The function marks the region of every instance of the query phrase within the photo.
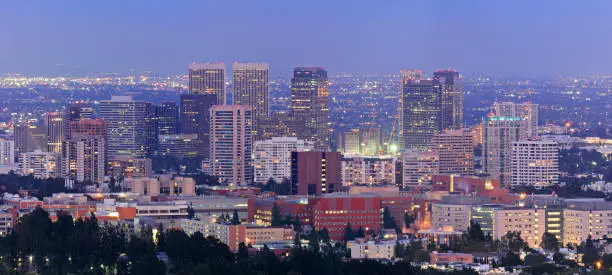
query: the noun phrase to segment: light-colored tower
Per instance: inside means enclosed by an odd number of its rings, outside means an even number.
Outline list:
[[[13,140],[7,140],[0,138],[0,165],[10,165],[15,164],[15,145]]]
[[[553,141],[531,140],[521,140],[512,143],[512,185],[516,186],[521,185],[540,187],[545,187],[558,183],[559,175],[558,158],[559,160],[559,151],[558,144]]]
[[[399,102],[400,110],[400,119],[399,144],[401,149],[412,149],[410,148],[422,149],[428,147],[434,134],[439,132],[440,126],[440,111],[441,89],[439,83],[433,80],[420,79],[420,71],[403,71],[402,75],[401,90]]]
[[[538,123],[539,115],[539,105],[529,102],[522,103],[506,102],[500,102],[502,103],[495,102],[494,107],[496,116],[515,117],[521,118],[522,122],[520,137],[522,139],[531,138],[537,136]]]
[[[195,63],[189,65],[189,92],[192,94],[215,94],[217,97],[217,104],[223,105],[226,104],[226,87],[225,78],[226,74],[225,72],[226,68],[224,63]]]
[[[104,182],[106,160],[105,156],[106,148],[106,141],[104,136],[77,134],[70,137],[72,138],[65,142],[62,161],[63,161],[63,175],[71,179],[79,182],[100,183]]]
[[[62,144],[67,137],[67,133],[68,127],[65,112],[49,112],[46,117],[47,131],[47,151],[57,153],[62,153]]]
[[[439,173],[439,160],[437,155],[431,151],[418,151],[406,150],[403,154],[402,159],[403,157],[403,187],[413,187],[421,185],[431,185],[432,181],[432,176]]]
[[[454,70],[439,70],[434,73],[434,80],[440,85],[442,93],[441,92],[440,109],[440,129],[461,129],[463,122],[463,93],[459,75],[459,73]]]
[[[213,175],[218,176],[221,181],[226,181],[230,184],[237,185],[245,185],[251,183],[252,179],[252,113],[250,107],[239,105],[216,105],[211,108],[210,151],[212,171]]]
[[[255,183],[265,184],[272,177],[279,185],[283,180],[285,178],[289,179],[291,175],[291,152],[314,151],[314,143],[311,141],[300,140],[295,137],[272,137],[274,138],[254,142],[254,179]]]
[[[439,173],[444,174],[457,174],[467,176],[474,174],[474,152],[472,132],[464,130],[446,130],[441,133],[435,134],[432,141],[432,150],[439,156]]]
[[[512,142],[519,140],[519,132],[521,124],[521,119],[517,117],[489,116],[484,122],[483,127],[482,166],[485,172],[493,178],[500,179],[502,184],[507,186],[511,183],[512,169],[512,163],[511,159],[512,153]]]
[[[264,63],[241,63],[235,62],[233,65],[233,105],[245,105],[251,107],[256,121],[262,118],[268,117],[269,111],[269,103],[268,99],[269,91],[268,65]]]
[[[294,69],[291,87],[291,113],[294,120],[293,130],[299,139],[314,141],[316,151],[329,151],[329,131],[328,88],[329,84],[326,69],[315,67],[298,67]]]
[[[107,123],[108,161],[115,161],[120,156],[126,156],[134,158],[144,158],[146,141],[145,136],[145,128],[146,106],[145,101],[136,101],[130,96],[112,96],[111,100],[100,101],[99,111],[100,117]]]
[[[49,178],[53,178],[59,175],[60,167],[59,155],[57,153],[49,152],[45,152],[38,150],[35,151],[24,153],[20,155],[19,162],[19,168],[22,175],[33,175],[34,177],[44,179]]]

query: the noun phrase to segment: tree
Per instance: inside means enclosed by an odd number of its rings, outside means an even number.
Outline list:
[[[416,213],[414,214],[410,214],[407,212],[405,212],[403,217],[404,221],[405,228],[409,228],[412,223],[416,220]]]
[[[590,234],[587,239],[582,246],[583,255],[582,259],[582,263],[583,263],[587,266],[593,267],[595,262],[600,258],[598,249],[595,247]]]
[[[512,252],[518,252],[523,249],[527,247],[528,247],[525,241],[521,238],[520,233],[521,232],[508,231],[506,235],[502,237],[501,241],[503,246],[510,250]]]
[[[360,226],[358,229],[356,234],[355,235],[356,238],[364,238],[365,236],[365,232],[363,228],[363,227]]]
[[[555,235],[548,232],[544,232],[541,239],[540,247],[548,251],[558,251],[560,244],[558,240]]]
[[[480,224],[472,220],[470,220],[470,224],[468,228],[468,231],[469,239],[473,241],[479,242],[483,242],[485,241],[485,237],[482,231]]]
[[[344,240],[347,241],[351,241],[355,239],[355,237],[352,229],[350,223],[347,223],[347,225],[345,229],[344,236]]]
[[[522,261],[521,261],[519,256],[514,253],[510,252],[507,252],[505,256],[501,258],[501,265],[505,267],[510,267],[520,265],[522,265]]]
[[[320,240],[327,243],[330,241],[329,232],[327,228],[324,228],[318,231],[318,232]]]
[[[232,220],[231,224],[234,225],[239,225],[241,223],[236,209],[234,209],[233,216],[232,215]]]
[[[530,266],[535,267],[533,266],[538,266],[542,264],[546,261],[546,257],[543,255],[534,253],[530,253],[524,257],[524,265]]]
[[[277,190],[277,183],[275,179],[271,177],[270,177],[266,183],[263,189],[266,191],[272,192],[276,192]]]
[[[386,207],[385,206],[383,213],[383,228],[386,229],[393,229],[398,230],[397,225],[394,219],[391,215],[388,208]]]
[[[279,207],[278,206],[276,203],[274,203],[272,209],[271,225],[274,226],[282,226],[282,220],[283,220],[281,216]]]

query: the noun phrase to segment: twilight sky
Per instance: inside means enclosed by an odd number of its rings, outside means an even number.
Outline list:
[[[0,5],[0,74],[17,72],[32,75],[56,75],[74,73],[120,72],[152,70],[167,73],[183,73],[190,62],[225,61],[228,65],[235,60],[270,63],[271,75],[288,75],[295,65],[321,65],[331,72],[395,72],[404,68],[419,68],[429,72],[437,68],[453,67],[462,72],[482,72],[488,74],[543,75],[612,73],[612,1],[517,0],[499,1],[443,1],[383,0],[372,1],[346,0],[191,0],[116,0],[94,1],[72,0],[51,1],[45,0],[1,0]]]

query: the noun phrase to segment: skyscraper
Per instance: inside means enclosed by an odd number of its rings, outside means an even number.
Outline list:
[[[156,154],[158,145],[159,134],[158,125],[158,119],[156,113],[157,106],[156,106],[149,102],[145,102],[145,128],[144,132],[145,138],[145,151],[147,156],[150,157]]]
[[[439,173],[444,174],[456,174],[464,176],[469,176],[474,174],[474,150],[472,133],[470,131],[460,130],[446,130],[442,132],[434,135],[431,148],[439,158]]]
[[[94,110],[90,104],[86,103],[77,102],[70,105],[67,116],[68,131],[67,136],[70,137],[71,132],[71,128],[72,122],[76,122],[85,119],[89,119],[93,118],[93,114]]]
[[[293,195],[320,195],[326,193],[338,192],[342,185],[342,155],[338,152],[291,152],[291,190]]]
[[[512,147],[512,185],[517,186],[522,185],[538,187],[545,187],[557,184],[559,179],[559,148],[557,143],[553,141],[533,140],[522,140],[513,142]]]
[[[439,158],[433,151],[415,151],[408,149],[402,154],[402,165],[403,187],[413,187],[423,185],[431,186],[432,180],[432,176],[439,173]]]
[[[108,154],[108,160],[112,161],[121,156],[125,156],[137,158],[141,158],[145,157],[145,144],[146,146],[145,131],[146,103],[143,101],[136,101],[130,96],[112,96],[111,100],[105,100],[100,102],[99,111],[100,116],[107,124],[108,130],[108,134],[107,138],[108,146],[107,150]]]
[[[312,151],[314,148],[312,141],[306,141],[300,140],[295,137],[274,137],[270,139],[254,142],[254,182],[257,183],[264,184],[272,177],[277,183],[281,183],[284,178],[290,179],[291,173],[291,152]]]
[[[517,117],[490,116],[484,121],[483,128],[482,166],[485,173],[496,179],[500,179],[502,184],[507,186],[511,184],[512,166],[511,155],[512,157],[512,143],[519,140],[519,132],[521,124],[521,119]]]
[[[234,105],[245,105],[251,107],[253,112],[255,121],[268,116],[269,112],[269,103],[268,98],[269,92],[268,65],[264,63],[241,63],[235,62],[233,65],[233,92],[232,96]]]
[[[15,150],[14,141],[12,140],[7,140],[0,138],[0,166],[3,165],[11,165],[15,163]]]
[[[63,163],[63,175],[68,178],[80,182],[101,183],[104,181],[106,160],[106,142],[103,136],[86,135],[82,134],[76,134],[66,141],[64,145],[63,155],[62,159]]]
[[[400,112],[399,144],[401,149],[419,148],[423,148],[429,145],[434,134],[439,132],[440,126],[440,113],[441,91],[440,86],[437,81],[426,79],[420,79],[421,75],[420,71],[402,71],[401,91],[399,100]]]
[[[101,136],[105,138],[107,137],[107,126],[106,122],[102,119],[98,119],[86,118],[88,119],[83,119],[76,121],[72,121],[70,124],[70,136],[79,135]]]
[[[522,123],[520,133],[520,139],[525,139],[534,137],[538,135],[537,131],[538,127],[539,111],[539,105],[529,102],[522,103],[506,102],[500,102],[502,103],[495,102],[494,107],[496,116],[517,117],[521,119]]]
[[[201,63],[197,64],[195,63],[189,65],[189,92],[192,94],[213,94],[217,96],[217,104],[221,105],[226,104],[225,65],[224,63]]]
[[[61,153],[62,149],[62,144],[67,136],[67,132],[68,128],[67,123],[66,116],[64,112],[49,112],[46,117],[47,131],[47,151],[57,153]]]
[[[214,94],[184,94],[180,96],[181,103],[180,118],[181,124],[181,134],[197,134],[198,136],[199,145],[198,153],[200,157],[206,158],[210,158],[210,108],[217,103],[217,96]]]
[[[454,70],[439,70],[434,73],[434,81],[440,85],[441,89],[440,112],[440,129],[461,129],[463,122],[463,93],[458,72]]]
[[[245,185],[252,182],[252,113],[250,107],[239,105],[214,105],[210,111],[211,122],[210,129],[210,160],[213,175],[218,176],[220,180],[236,185]]]
[[[178,133],[178,117],[179,111],[176,102],[170,101],[164,101],[159,105],[155,106],[155,118],[157,119],[157,123],[159,135],[174,135]]]
[[[320,151],[325,151],[329,150],[329,134],[328,86],[328,82],[327,71],[322,68],[314,67],[298,67],[294,69],[294,74],[291,84],[291,113],[294,120],[293,130],[299,139],[315,141],[315,150]]]

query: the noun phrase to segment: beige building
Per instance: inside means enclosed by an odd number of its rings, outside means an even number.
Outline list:
[[[565,244],[570,243],[579,244],[587,239],[590,234],[593,239],[601,239],[605,236],[612,236],[612,203],[604,201],[600,199],[581,199],[579,200],[567,200],[567,205],[563,212],[563,231],[564,235],[563,242]]]
[[[489,204],[491,200],[487,197],[475,196],[446,196],[448,197],[442,197],[441,203],[432,203],[431,216],[432,228],[452,228],[453,231],[457,232],[462,232],[467,230],[470,222],[472,207],[478,205]]]
[[[124,181],[125,186],[128,191],[142,195],[157,196],[163,194],[173,196],[193,196],[196,194],[195,189],[195,181],[191,178],[178,177],[173,177],[169,175],[162,175],[162,176],[147,178],[148,177],[129,178]]]
[[[542,208],[510,208],[506,209],[499,209],[495,210],[493,222],[493,239],[499,239],[506,235],[508,231],[519,232],[523,240],[531,247],[536,247],[540,245],[542,235],[546,230],[546,209]]]
[[[439,173],[439,158],[434,152],[428,151],[416,151],[406,150],[403,155],[402,169],[403,171],[403,187],[412,187],[422,185],[432,185],[432,176]]]
[[[395,259],[395,251],[396,241],[369,241],[365,242],[359,241],[349,241],[346,246],[350,249],[351,255],[351,259]]]
[[[395,158],[356,157],[351,157],[342,159],[342,178],[343,186],[349,186],[355,184],[366,184],[370,185],[375,184],[393,184],[395,181]]]
[[[434,134],[431,149],[439,157],[439,173],[444,174],[456,174],[464,176],[469,176],[474,174],[474,150],[472,133],[468,130],[447,130],[440,133]]]

